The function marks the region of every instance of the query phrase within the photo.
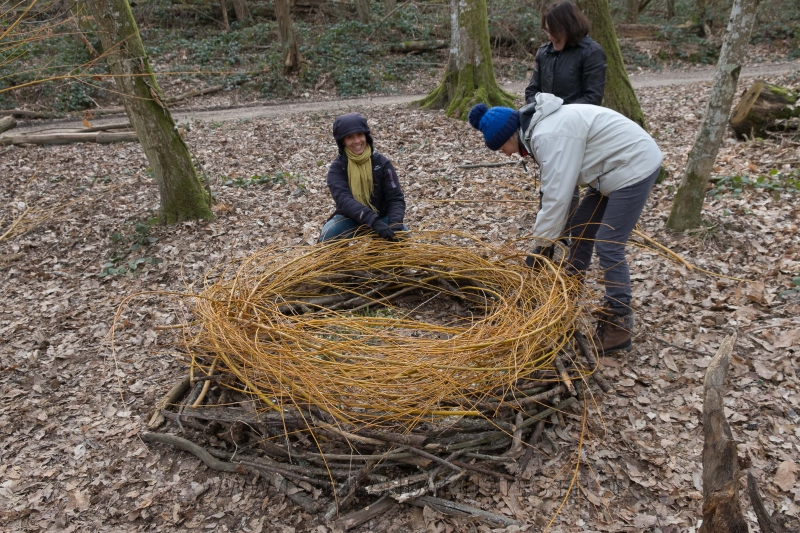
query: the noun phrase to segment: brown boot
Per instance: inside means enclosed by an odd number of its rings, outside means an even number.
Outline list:
[[[595,340],[599,355],[607,355],[614,352],[621,351],[630,351],[632,348],[632,333],[635,323],[635,317],[633,311],[629,309],[621,309],[605,306],[599,310],[596,314],[598,318],[596,328],[596,336]]]

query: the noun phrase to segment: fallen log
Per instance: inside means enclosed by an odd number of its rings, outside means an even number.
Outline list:
[[[699,533],[748,533],[749,529],[742,512],[739,499],[739,472],[736,443],[725,417],[723,399],[725,382],[736,337],[735,333],[724,339],[707,369],[704,381],[703,426],[704,439],[703,458],[703,521]]]
[[[0,137],[0,145],[58,145],[89,142],[93,142],[101,144],[106,144],[116,142],[137,141],[138,138],[135,132],[117,132],[113,133],[100,131],[101,132],[93,132],[41,134],[30,134]]]
[[[433,40],[429,41],[404,41],[394,44],[389,47],[390,51],[394,53],[398,53],[419,52],[433,50],[447,48],[450,43],[445,40]]]
[[[59,118],[60,115],[52,113],[45,113],[25,110],[13,109],[9,109],[7,110],[0,110],[0,116],[9,116],[31,118],[39,118],[44,119]]]
[[[757,80],[743,94],[740,101],[736,106],[729,122],[731,127],[739,138],[750,137],[762,137],[769,136],[767,128],[779,120],[787,119],[800,116],[800,108],[794,106],[798,100],[798,95],[785,87],[770,84],[762,80]]]
[[[0,133],[7,131],[16,127],[17,123],[13,116],[7,116],[0,119]]]

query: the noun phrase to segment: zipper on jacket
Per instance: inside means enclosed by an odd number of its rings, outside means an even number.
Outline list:
[[[560,59],[561,52],[556,53],[556,54],[553,66],[553,71],[551,85],[551,91],[554,95],[555,90],[556,74],[557,65],[559,57]]]

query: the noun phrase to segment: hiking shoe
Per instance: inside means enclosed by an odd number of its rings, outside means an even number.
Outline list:
[[[625,308],[616,308],[605,306],[596,311],[597,320],[595,338],[595,342],[598,349],[599,355],[607,355],[614,352],[632,350],[632,333],[635,323],[635,316],[632,310]]]

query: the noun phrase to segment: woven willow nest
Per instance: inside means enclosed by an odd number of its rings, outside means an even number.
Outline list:
[[[352,499],[358,486],[370,495],[390,495],[401,501],[418,499],[456,480],[469,470],[504,478],[524,470],[546,421],[580,397],[580,385],[596,366],[594,349],[580,331],[587,327],[587,312],[576,301],[582,287],[554,263],[539,272],[526,267],[519,251],[493,247],[465,235],[419,232],[397,244],[366,236],[332,244],[286,249],[270,248],[208,274],[202,292],[194,296],[196,320],[185,328],[183,349],[191,356],[191,375],[163,401],[160,413],[181,425],[203,431],[195,440],[209,441],[215,457],[236,460],[219,469],[252,469],[313,486],[330,488],[334,497],[325,515],[328,519]],[[276,481],[276,486],[309,512],[320,510],[317,503]],[[150,433],[145,438],[199,452],[171,436]],[[474,462],[504,463],[509,473],[482,467]]]

